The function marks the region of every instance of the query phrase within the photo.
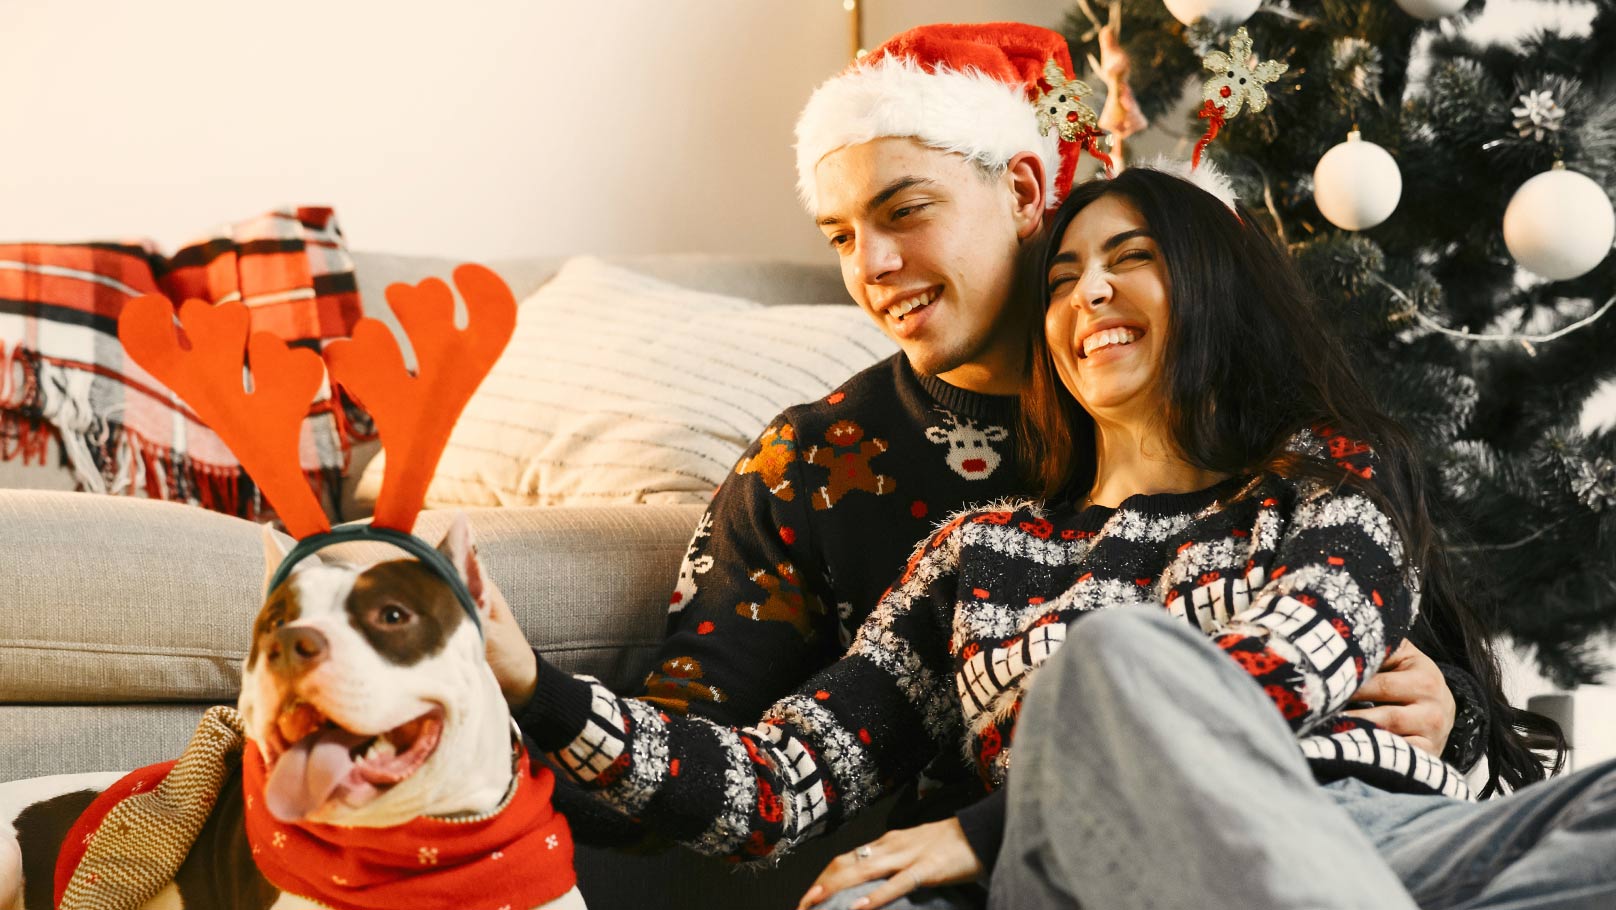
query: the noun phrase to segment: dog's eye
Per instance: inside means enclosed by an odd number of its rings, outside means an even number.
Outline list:
[[[410,618],[409,612],[399,605],[389,604],[382,607],[378,612],[378,621],[384,625],[399,625],[407,622]]]

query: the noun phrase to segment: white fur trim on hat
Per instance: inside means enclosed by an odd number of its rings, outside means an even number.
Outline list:
[[[1011,85],[973,69],[955,70],[941,67],[929,72],[903,57],[885,56],[871,64],[858,65],[822,84],[809,99],[796,124],[796,149],[799,197],[810,213],[818,213],[819,200],[814,171],[824,156],[841,148],[885,137],[911,137],[929,147],[960,154],[987,167],[1001,167],[1020,152],[1035,152],[1043,162],[1046,204],[1054,205],[1054,183],[1060,171],[1059,135],[1041,135],[1035,111],[1023,85]]]
[[[1229,178],[1207,158],[1203,157],[1197,167],[1187,160],[1177,159],[1163,155],[1138,166],[1156,170],[1177,176],[1195,185],[1222,201],[1233,212],[1239,199],[1238,194]]]

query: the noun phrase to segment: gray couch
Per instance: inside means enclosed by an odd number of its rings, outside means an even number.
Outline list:
[[[207,704],[233,702],[263,579],[260,532],[253,523],[192,507],[138,499],[76,493],[65,469],[0,463],[0,771],[0,780],[73,772],[125,769],[175,757]],[[565,669],[592,673],[622,691],[642,678],[661,633],[667,600],[700,506],[639,506],[468,510],[481,555],[520,616],[531,641]],[[867,838],[880,819],[871,818],[762,873],[674,850],[637,857],[582,850],[579,861],[583,892],[592,907],[788,907],[831,855]],[[621,263],[688,287],[746,296],[765,303],[847,302],[834,268],[698,257],[650,257]],[[450,273],[452,261],[358,254],[358,270],[367,310],[378,315],[383,285]],[[492,263],[521,299],[554,273],[558,259]],[[449,514],[428,512],[416,530],[430,540],[444,528]],[[343,518],[360,517],[366,507],[349,493]],[[370,452],[358,452],[351,473],[356,478]]]

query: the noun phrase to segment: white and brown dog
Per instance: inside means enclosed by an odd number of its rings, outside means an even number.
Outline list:
[[[360,567],[305,559],[267,597],[255,622],[238,707],[246,742],[241,774],[230,774],[174,877],[141,907],[248,908],[415,906],[583,908],[571,869],[571,845],[564,819],[549,806],[550,772],[530,768],[518,745],[505,701],[485,658],[480,624],[487,621],[492,592],[472,548],[467,520],[458,515],[438,549],[454,567],[479,614],[474,621],[449,583],[417,559],[397,559]],[[43,778],[0,785],[0,910],[41,910],[53,906],[55,869],[68,832],[96,797],[121,774]],[[266,529],[266,586],[286,552]]]

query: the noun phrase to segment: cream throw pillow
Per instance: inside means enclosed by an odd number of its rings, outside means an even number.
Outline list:
[[[764,304],[686,289],[582,256],[568,261],[552,280],[520,304],[514,338],[457,423],[427,495],[427,507],[706,502],[765,424],[787,406],[821,397],[856,372],[897,350],[856,306]],[[373,501],[384,470],[385,452],[366,466],[358,496]]]

